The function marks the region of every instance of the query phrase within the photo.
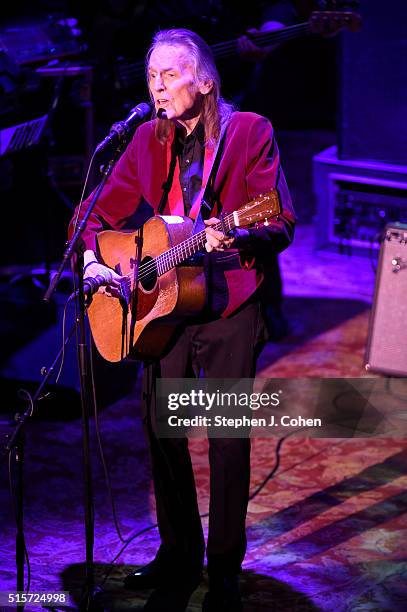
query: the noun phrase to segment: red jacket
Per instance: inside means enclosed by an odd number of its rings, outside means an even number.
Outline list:
[[[260,194],[277,187],[282,207],[282,214],[268,225],[251,231],[249,247],[266,262],[268,253],[281,251],[289,245],[292,239],[295,218],[285,179],[280,164],[278,151],[270,122],[265,118],[253,113],[234,112],[228,125],[224,147],[214,186],[214,190],[225,214],[230,213]],[[103,229],[128,229],[138,207],[143,200],[150,204],[156,213],[162,193],[162,186],[167,178],[171,156],[171,142],[163,145],[155,138],[154,120],[140,125],[126,150],[119,160],[96,205],[83,235],[86,248],[96,250],[95,235]],[[220,273],[226,282],[214,282],[210,290],[215,296],[216,304],[211,307],[226,316],[247,299],[262,279],[260,269],[245,270],[241,265],[231,267],[229,256],[228,270]],[[184,215],[184,209],[177,165],[165,214]],[[205,153],[202,195],[211,168],[214,155],[214,148],[206,147]],[[189,216],[195,217],[202,199],[198,196]],[[223,253],[212,255],[218,268],[222,268]],[[212,217],[220,212],[214,208]],[[82,207],[86,211],[86,201]]]

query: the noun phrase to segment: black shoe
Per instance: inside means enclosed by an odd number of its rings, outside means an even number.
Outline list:
[[[141,590],[145,589],[158,588],[166,583],[166,579],[168,580],[167,574],[169,570],[168,566],[158,559],[156,557],[154,560],[131,573],[125,578],[124,583],[125,588],[132,590]]]
[[[190,597],[199,585],[202,575],[200,574],[193,576],[179,576],[180,583],[161,587],[153,591],[147,601],[143,609],[144,612],[184,612],[187,608]]]
[[[209,582],[209,589],[204,598],[202,606],[202,612],[242,612],[243,608],[239,588],[239,583],[238,576],[234,575],[229,577],[210,577]]]
[[[132,590],[155,589],[162,587],[172,587],[173,584],[180,584],[185,585],[188,590],[191,587],[193,591],[202,579],[202,571],[201,566],[182,563],[177,559],[168,557],[164,557],[159,551],[154,560],[131,573],[125,578],[124,583],[125,588]]]

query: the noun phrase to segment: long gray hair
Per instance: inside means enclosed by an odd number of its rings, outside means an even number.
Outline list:
[[[148,70],[149,63],[152,52],[161,45],[167,45],[184,47],[187,51],[188,58],[192,64],[196,81],[212,81],[212,87],[210,92],[204,95],[202,109],[200,118],[204,126],[205,132],[205,143],[214,145],[219,138],[222,126],[229,118],[233,111],[233,106],[225,101],[220,94],[220,77],[216,67],[212,51],[205,41],[196,33],[187,29],[170,29],[158,31],[155,35],[146,57],[146,69]],[[156,136],[161,143],[165,143],[169,138],[172,132],[171,121],[158,118],[156,124]]]

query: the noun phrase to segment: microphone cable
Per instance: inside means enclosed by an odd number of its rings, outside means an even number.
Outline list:
[[[309,429],[309,427],[304,427],[293,431],[283,437],[278,439],[275,449],[275,462],[272,469],[259,485],[257,485],[249,496],[249,502],[253,500],[264,488],[269,481],[275,476],[280,466],[281,456],[281,450],[285,441],[291,436],[303,430]],[[113,569],[116,561],[133,541],[139,537],[152,530],[158,528],[158,523],[154,523],[136,532],[125,540],[121,540],[123,545],[110,563],[108,568],[99,585],[101,587],[105,584]],[[285,473],[314,458],[326,451],[326,448],[322,448],[311,455],[292,465],[286,469],[281,471],[280,474]],[[345,438],[336,443],[331,444],[329,448],[335,447],[344,442]],[[209,512],[200,514],[201,519],[209,516]],[[109,494],[113,494],[110,488]]]

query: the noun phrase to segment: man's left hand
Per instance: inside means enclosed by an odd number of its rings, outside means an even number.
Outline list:
[[[212,218],[204,221],[207,226],[206,230],[207,241],[205,245],[207,252],[216,251],[222,251],[231,247],[235,239],[234,237],[229,237],[222,232],[214,229],[210,226],[220,223],[220,220],[216,218]]]

